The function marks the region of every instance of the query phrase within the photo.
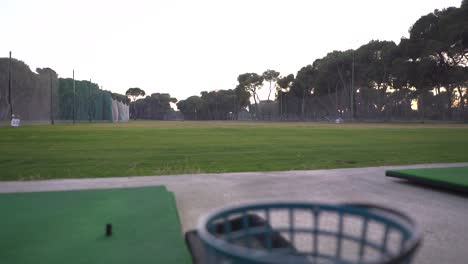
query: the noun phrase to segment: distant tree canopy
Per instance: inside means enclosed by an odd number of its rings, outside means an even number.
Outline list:
[[[286,75],[288,76],[278,78],[277,83],[277,92],[288,92],[294,82],[295,79],[293,74]]]
[[[162,120],[166,119],[166,116],[174,111],[171,107],[170,103],[176,103],[177,99],[172,97],[166,93],[154,93],[141,99],[131,102],[130,112],[130,116],[135,119],[147,119]]]
[[[178,109],[183,113],[185,119],[196,120],[226,120],[235,119],[241,107],[238,100],[238,96],[235,90],[229,89],[231,90],[223,90],[207,92],[205,91],[201,92],[201,96],[192,96],[184,100],[179,101],[177,104]]]
[[[234,113],[235,117],[239,110],[248,108],[254,118],[260,118],[267,107],[265,102],[261,102],[258,93],[265,81],[269,83],[269,91],[267,101],[269,103],[272,88],[276,87],[277,118],[290,117],[301,119],[316,119],[322,116],[333,116],[350,117],[366,119],[412,118],[453,119],[454,112],[458,119],[463,118],[468,121],[468,35],[468,0],[463,0],[460,7],[452,7],[432,12],[419,18],[409,29],[409,38],[402,38],[398,45],[391,41],[373,40],[355,50],[333,51],[302,68],[295,75],[280,76],[279,72],[268,70],[261,75],[254,73],[245,73],[238,76],[238,86],[233,90],[220,90],[213,92],[203,92],[201,96],[193,96],[179,102],[178,107],[188,119],[226,119],[226,113]],[[221,100],[215,100],[216,96],[229,98],[220,106]],[[250,105],[250,98],[253,98],[254,105]]]
[[[240,75],[239,75],[237,79],[239,84],[238,83],[237,89],[241,90],[242,91],[250,93],[254,100],[255,105],[254,106],[254,112],[257,117],[259,113],[258,106],[260,99],[258,95],[258,90],[261,89],[262,85],[263,85],[264,77],[255,73],[245,73]]]
[[[137,87],[133,87],[135,88],[130,88],[127,90],[125,95],[131,100],[131,102],[135,102],[138,97],[142,97],[145,96],[145,91]],[[133,103],[130,106],[130,118],[132,118],[135,120],[140,117],[137,114],[136,105],[137,104]]]
[[[280,73],[274,70],[271,70],[269,69],[263,73],[262,76],[265,81],[269,82],[269,92],[268,96],[267,101],[270,101],[270,97],[272,90],[272,84],[273,82],[277,82],[278,78],[280,74]]]
[[[136,101],[137,98],[145,96],[145,91],[139,88],[135,87],[136,88],[129,88],[126,92],[126,96],[130,98],[131,98],[132,101]]]

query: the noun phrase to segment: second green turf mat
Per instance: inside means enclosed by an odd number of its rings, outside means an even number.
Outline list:
[[[190,257],[183,242],[174,196],[163,187],[147,187],[145,188],[72,191],[0,194],[0,253],[0,263],[18,264],[41,263],[56,264],[95,263],[190,263]],[[113,226],[113,236],[105,237],[105,226],[108,222]]]
[[[436,187],[440,187],[457,191],[462,192],[468,193],[468,167],[450,167],[446,168],[428,168],[414,169],[396,170],[392,170],[386,171],[386,176],[401,178],[420,183],[430,185]]]

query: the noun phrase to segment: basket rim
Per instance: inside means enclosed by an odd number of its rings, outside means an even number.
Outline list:
[[[310,263],[295,255],[285,255],[267,251],[247,248],[232,244],[216,237],[209,232],[207,228],[209,223],[216,220],[221,219],[228,215],[246,212],[250,210],[283,209],[310,210],[316,210],[324,212],[335,212],[338,214],[344,214],[365,217],[369,219],[388,224],[402,232],[408,232],[409,237],[400,253],[391,255],[389,259],[378,261],[374,261],[360,262],[369,264],[374,263],[384,264],[396,263],[410,255],[418,248],[422,240],[422,234],[419,227],[413,219],[399,210],[370,203],[324,203],[289,201],[263,201],[261,202],[253,202],[221,207],[214,209],[200,218],[197,225],[197,231],[203,243],[221,253],[234,259],[250,261],[258,263],[283,263],[294,260],[294,263]],[[385,217],[379,214],[385,212]],[[346,260],[341,263],[348,263]]]

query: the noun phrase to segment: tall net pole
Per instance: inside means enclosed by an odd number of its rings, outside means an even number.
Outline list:
[[[355,62],[355,58],[354,49],[353,51],[352,70],[351,83],[350,100],[350,104],[351,116],[351,120],[354,120],[354,72]]]
[[[106,120],[104,119],[105,113],[105,102],[104,95],[105,94],[101,93],[103,95],[102,98],[102,120]],[[101,87],[101,92],[104,91],[103,86],[102,84]]]
[[[8,75],[9,80],[8,91],[8,100],[10,108],[10,121],[12,118],[13,112],[12,99],[12,95],[11,97],[12,91],[12,84],[11,71],[12,53],[10,50],[9,55],[9,64],[8,71],[9,75]]]
[[[90,124],[92,120],[91,105],[91,97],[92,99],[91,92],[91,80],[92,82],[91,78],[88,85],[88,117]]]
[[[53,107],[53,87],[52,74],[52,70],[49,71],[50,75],[50,112],[51,124],[54,125]]]
[[[75,124],[75,84],[74,69],[73,72],[73,124]]]

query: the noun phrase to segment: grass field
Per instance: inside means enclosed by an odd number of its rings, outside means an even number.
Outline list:
[[[32,180],[54,178],[76,178],[217,172],[300,170],[334,168],[445,162],[468,162],[468,125],[379,124],[352,124],[284,123],[220,122],[164,122],[140,121],[119,124],[88,124],[44,126],[25,126],[18,128],[0,127],[0,180]]]

